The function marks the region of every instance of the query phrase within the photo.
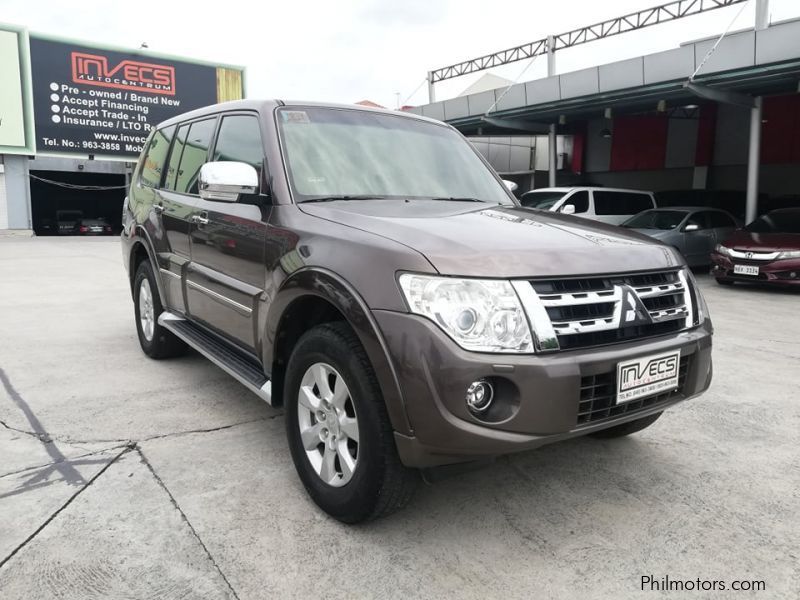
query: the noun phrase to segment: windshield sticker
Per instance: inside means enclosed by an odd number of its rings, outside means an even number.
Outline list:
[[[310,120],[306,111],[282,111],[281,113],[283,116],[284,122],[288,123],[299,124],[309,124]]]

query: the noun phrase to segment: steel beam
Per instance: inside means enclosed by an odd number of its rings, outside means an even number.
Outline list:
[[[546,54],[594,41],[690,16],[742,3],[749,0],[676,0],[671,2],[549,37],[553,38],[553,44],[548,46],[548,38],[543,39],[437,69],[430,72],[429,84],[433,83]]]
[[[731,91],[714,88],[693,82],[694,81],[688,81],[683,84],[683,87],[699,97],[721,103],[737,105],[747,108],[753,108],[755,105],[755,99],[751,96]]]
[[[545,134],[550,132],[550,126],[546,123],[535,122],[512,119],[504,119],[484,116],[480,118],[482,121],[501,128],[519,130],[535,134]]]

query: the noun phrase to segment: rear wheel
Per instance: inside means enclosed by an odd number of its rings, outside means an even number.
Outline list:
[[[661,417],[664,412],[659,412],[639,419],[592,433],[593,437],[606,439],[626,436],[640,431],[648,427]]]
[[[287,436],[292,457],[299,476],[306,490],[317,505],[333,517],[343,522],[354,523],[386,515],[404,506],[410,501],[418,480],[418,474],[402,465],[397,454],[392,430],[378,384],[368,358],[357,337],[344,322],[316,326],[304,334],[298,342],[288,362],[284,390]]]
[[[143,260],[138,266],[134,281],[134,303],[135,317],[138,336],[142,350],[150,357],[156,359],[166,358],[181,355],[186,349],[184,342],[162,327],[158,322],[158,318],[163,311],[163,307],[158,293],[158,289],[149,260]]]

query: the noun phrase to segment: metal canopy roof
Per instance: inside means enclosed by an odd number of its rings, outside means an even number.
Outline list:
[[[707,102],[684,88],[684,80],[660,84],[655,84],[613,92],[602,93],[566,100],[562,100],[526,107],[490,113],[493,119],[511,119],[530,122],[532,127],[539,123],[550,123],[558,120],[561,114],[566,117],[567,123],[559,129],[563,132],[569,131],[569,121],[601,117],[605,108],[613,107],[615,115],[628,114],[655,113],[657,103],[664,99],[668,109],[683,106]],[[789,63],[759,68],[736,71],[720,75],[696,78],[695,82],[711,87],[754,95],[766,95],[797,92],[800,75],[800,59]],[[483,115],[452,120],[448,122],[464,133],[476,133],[479,126],[484,134],[508,134],[513,128],[503,128],[483,120]]]
[[[465,133],[501,134],[520,133],[519,129],[499,127],[497,120],[514,120],[514,126],[529,122],[534,132],[537,124],[558,122],[560,114],[565,116],[567,124],[559,129],[563,133],[569,132],[571,121],[602,117],[605,108],[611,107],[615,115],[654,112],[659,101],[664,100],[669,108],[704,102],[683,86],[715,41],[700,40],[667,51],[513,85],[508,90],[498,89],[417,107],[412,112],[448,122]],[[693,82],[710,87],[754,95],[797,92],[800,78],[800,19],[777,24],[760,31],[749,30],[726,36]],[[485,112],[496,102],[498,106],[489,114],[493,122],[484,121]]]

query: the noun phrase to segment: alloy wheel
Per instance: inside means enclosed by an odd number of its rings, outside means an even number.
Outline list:
[[[148,278],[143,278],[140,283],[138,305],[139,303],[139,314],[141,329],[144,336],[148,342],[152,341],[155,325],[155,320],[153,304],[153,297]]]
[[[297,400],[298,404],[298,423],[302,444],[312,468],[324,482],[334,487],[344,486],[351,480],[357,467],[359,451],[359,426],[354,404],[348,386],[340,374],[329,364],[318,362],[309,367],[302,378]]]

